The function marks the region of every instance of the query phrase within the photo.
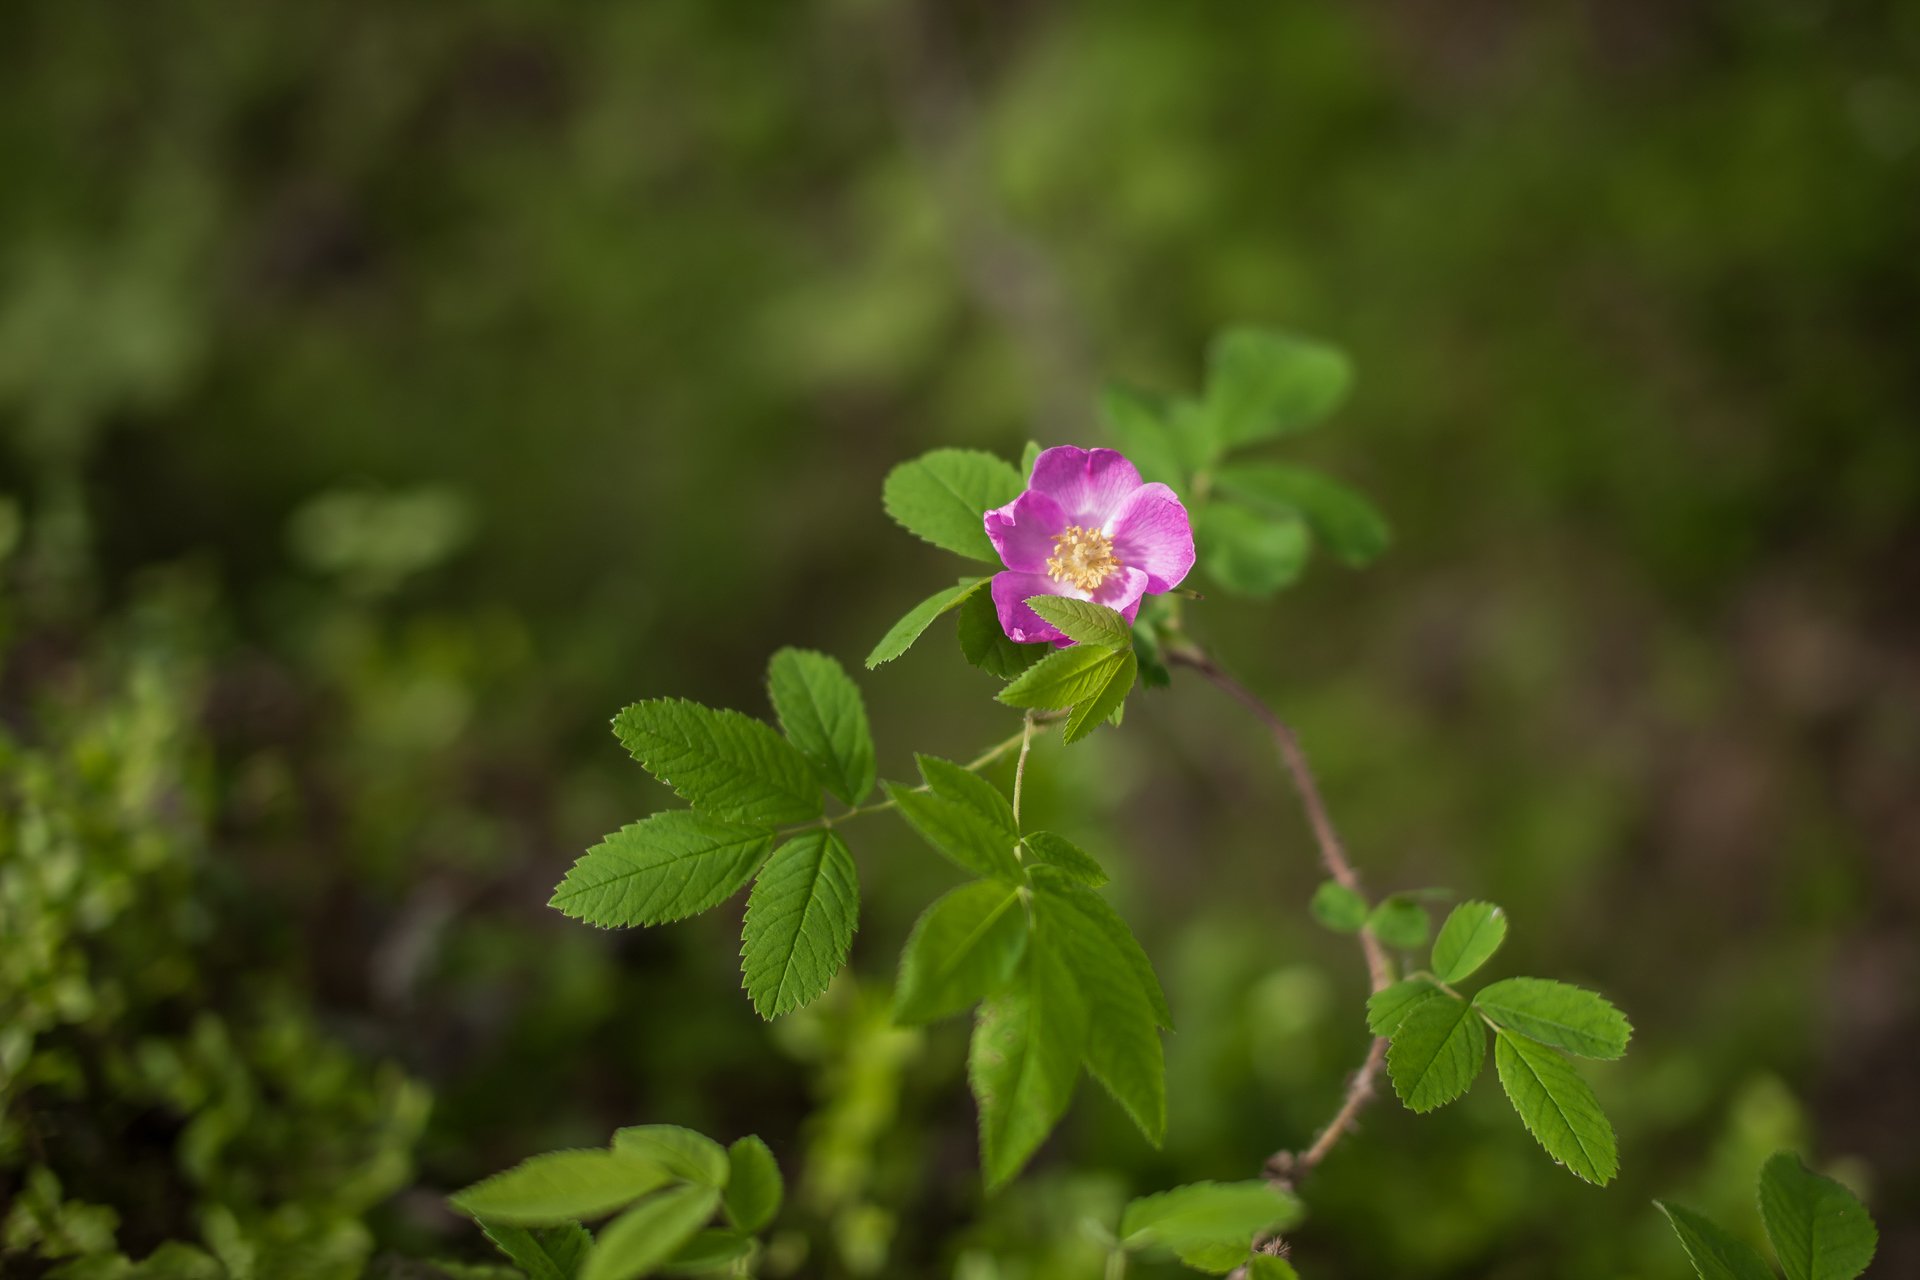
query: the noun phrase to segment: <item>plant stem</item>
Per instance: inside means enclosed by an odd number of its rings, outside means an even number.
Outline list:
[[[1339,885],[1361,894],[1362,884],[1334,827],[1296,734],[1288,723],[1198,647],[1183,645],[1166,649],[1167,662],[1192,669],[1241,704],[1268,730],[1304,809],[1326,871]],[[1309,1147],[1300,1152],[1280,1151],[1266,1161],[1266,1178],[1290,1190],[1330,1153],[1374,1094],[1388,1046],[1387,1038],[1374,1038],[1361,1065],[1350,1080],[1339,1109]],[[1380,942],[1364,927],[1356,934],[1368,968],[1371,990],[1378,993],[1393,982],[1392,964]]]
[[[1019,754],[1017,759],[1013,784],[1011,806],[1016,830],[1020,827],[1021,805],[1025,770],[1031,745],[1035,721],[1032,713],[1028,712],[1025,716]]]

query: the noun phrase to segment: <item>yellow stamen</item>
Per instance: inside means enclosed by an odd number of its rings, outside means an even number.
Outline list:
[[[1093,591],[1122,566],[1114,554],[1110,539],[1098,529],[1085,529],[1074,524],[1054,538],[1056,553],[1046,561],[1048,575],[1057,582],[1069,583],[1083,591]]]

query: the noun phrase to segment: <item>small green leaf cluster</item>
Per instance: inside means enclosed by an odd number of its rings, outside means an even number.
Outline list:
[[[778,1215],[784,1183],[772,1153],[759,1137],[747,1136],[726,1147],[692,1130],[667,1124],[619,1129],[608,1148],[564,1150],[536,1156],[454,1194],[449,1203],[478,1222],[485,1234],[530,1280],[627,1280],[650,1275],[702,1275],[735,1269],[756,1252],[755,1236]],[[618,1214],[594,1237],[582,1223]]]
[[[1124,1208],[1118,1231],[1109,1241],[1116,1254],[1139,1254],[1149,1258],[1172,1258],[1197,1272],[1221,1276],[1244,1266],[1255,1280],[1298,1280],[1291,1266],[1280,1257],[1255,1249],[1258,1243],[1293,1225],[1301,1217],[1302,1205],[1292,1194],[1262,1180],[1229,1183],[1201,1182],[1134,1199]]]
[[[768,689],[782,732],[746,715],[673,698],[637,702],[622,710],[614,722],[615,734],[633,757],[692,806],[658,813],[624,827],[579,857],[555,891],[550,904],[575,919],[603,927],[663,924],[716,907],[752,880],[742,939],[743,983],[758,1013],[769,1019],[806,1004],[823,992],[847,959],[859,915],[857,870],[845,842],[823,822],[823,791],[856,807],[875,786],[874,748],[861,694],[841,666],[827,655],[791,648],[776,652],[768,668]]]
[[[1289,333],[1238,327],[1222,332],[1210,347],[1205,388],[1201,396],[1155,396],[1119,387],[1109,388],[1102,401],[1103,418],[1119,445],[1148,480],[1165,482],[1191,497],[1196,510],[1197,544],[1201,569],[1221,588],[1240,595],[1267,596],[1293,582],[1304,569],[1316,541],[1349,565],[1364,565],[1384,551],[1391,537],[1386,521],[1362,495],[1310,469],[1238,455],[1317,425],[1342,404],[1353,380],[1350,361],[1336,348]]]
[[[1852,1280],[1866,1270],[1877,1249],[1878,1233],[1870,1214],[1857,1198],[1839,1182],[1813,1172],[1792,1152],[1779,1152],[1763,1165],[1757,1189],[1761,1221],[1786,1280]],[[1670,1202],[1655,1201],[1667,1217],[1701,1280],[1775,1280],[1775,1274],[1753,1247],[1700,1214]]]
[[[1067,1110],[1083,1067],[1118,1101],[1149,1141],[1158,1144],[1165,1130],[1166,1098],[1160,1031],[1173,1023],[1154,969],[1125,923],[1096,891],[1107,879],[1095,858],[1053,832],[1021,832],[1009,803],[990,783],[945,761],[922,756],[923,789],[889,788],[905,817],[934,848],[977,877],[935,901],[917,921],[901,957],[894,1007],[897,1022],[925,1024],[978,1006],[969,1055],[969,1080],[978,1104],[982,1161],[988,1187],[997,1187],[1017,1173]]]
[[[1434,940],[1428,968],[1385,987],[1367,1000],[1368,1025],[1375,1035],[1392,1039],[1386,1063],[1396,1094],[1411,1111],[1429,1112],[1463,1095],[1484,1066],[1491,1031],[1499,1081],[1524,1125],[1553,1159],[1584,1180],[1603,1186],[1618,1172],[1615,1134],[1591,1089],[1566,1056],[1616,1060],[1624,1054],[1632,1029],[1620,1011],[1598,994],[1558,981],[1526,977],[1508,978],[1486,985],[1469,999],[1453,986],[1479,970],[1501,946],[1508,930],[1505,912],[1489,902],[1469,901],[1453,909]],[[1381,908],[1375,908],[1364,925],[1388,941],[1377,922]],[[1340,906],[1342,922],[1353,916],[1350,904]],[[1315,909],[1324,921],[1331,908],[1324,902]],[[1409,926],[1402,937],[1414,938],[1417,932]],[[1420,941],[1426,931],[1421,911]]]

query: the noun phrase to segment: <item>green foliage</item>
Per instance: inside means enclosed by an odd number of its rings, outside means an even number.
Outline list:
[[[1256,1237],[1282,1230],[1297,1221],[1301,1208],[1297,1199],[1263,1181],[1227,1183],[1202,1182],[1135,1199],[1126,1206],[1119,1226],[1120,1245],[1129,1250],[1170,1252],[1190,1266],[1219,1275],[1245,1262]]]
[[[1116,649],[1130,649],[1132,641],[1130,625],[1120,613],[1106,606],[1069,597],[1040,594],[1025,601],[1038,615],[1076,642]]]
[[[741,956],[745,989],[762,1018],[774,1018],[808,1003],[822,993],[846,961],[857,924],[859,904],[857,873],[851,854],[839,836],[829,831],[808,831],[797,836],[773,852],[756,879],[743,924]]]
[[[1332,879],[1319,884],[1309,904],[1309,911],[1319,923],[1335,932],[1352,933],[1361,928],[1368,918],[1369,906],[1360,894]]]
[[[1222,451],[1297,431],[1317,424],[1337,408],[1346,395],[1352,380],[1351,365],[1344,353],[1324,344],[1284,333],[1242,328],[1222,332],[1210,346],[1206,406],[1213,440]]]
[[[1425,945],[1431,935],[1431,920],[1426,910],[1418,903],[1406,897],[1392,895],[1373,908],[1367,918],[1365,927],[1385,945],[1406,950],[1415,950]]]
[[[982,1168],[989,1191],[1013,1178],[1063,1115],[1073,1095],[1087,1041],[1089,1010],[1078,983],[1050,939],[1033,938],[1009,986],[980,1007],[969,1051],[968,1078],[978,1106]]]
[[[1369,996],[1367,1003],[1367,1018],[1370,1031],[1377,1036],[1391,1036],[1414,1009],[1441,993],[1425,979],[1411,978],[1398,981]]]
[[[1022,841],[1029,855],[1029,872],[1044,869],[1055,872],[1076,883],[1097,888],[1107,883],[1108,878],[1104,870],[1093,856],[1064,838],[1050,832],[1029,832]]]
[[[735,1141],[728,1149],[729,1172],[723,1203],[727,1218],[738,1231],[750,1233],[760,1231],[770,1224],[778,1213],[783,1197],[783,1181],[778,1165],[766,1143],[756,1136],[748,1136]]]
[[[674,1178],[717,1189],[727,1187],[731,1166],[727,1150],[711,1138],[681,1126],[657,1124],[625,1127],[615,1132],[611,1147],[615,1153],[651,1162],[668,1171]]]
[[[1683,1207],[1665,1202],[1656,1202],[1669,1221],[1701,1280],[1775,1280],[1774,1274],[1757,1252],[1746,1243],[1730,1235],[1708,1219]]]
[[[631,1280],[654,1273],[700,1230],[713,1215],[722,1197],[714,1188],[696,1185],[680,1185],[652,1195],[625,1212],[602,1231],[581,1269],[580,1280]]]
[[[1007,634],[1000,621],[990,592],[979,592],[969,596],[961,606],[957,616],[957,632],[963,655],[970,664],[1002,680],[1011,680],[1053,651],[1053,646],[1044,642],[1029,644],[1015,643]]]
[[[735,711],[712,709],[683,699],[665,698],[632,704],[621,711],[614,721],[616,735],[632,756],[697,810],[714,818],[771,826],[804,822],[821,814],[820,788],[808,758],[766,724]]]
[[[1109,685],[1122,657],[1117,651],[1092,645],[1078,645],[1053,651],[1007,685],[998,696],[1003,703],[1016,707],[1047,710],[1065,709],[1090,698],[1098,697]]]
[[[1474,1004],[1498,1025],[1579,1056],[1598,1059],[1616,1059],[1625,1053],[1632,1030],[1625,1016],[1602,996],[1563,982],[1532,978],[1512,978],[1489,984],[1474,997]]]
[[[1306,524],[1292,515],[1274,518],[1233,501],[1215,500],[1201,510],[1195,524],[1201,567],[1222,589],[1248,597],[1263,597],[1293,583],[1303,571],[1312,548]]]
[[[954,889],[930,906],[917,922],[902,953],[893,1006],[894,1018],[903,1023],[924,1023],[957,1013],[1002,989],[1015,974],[1029,941],[1023,894],[1017,886],[998,880],[981,880]]]
[[[550,1228],[528,1228],[481,1218],[479,1224],[486,1237],[524,1273],[528,1280],[573,1280],[593,1244],[591,1234],[577,1222]]]
[[[958,781],[965,771],[935,757],[918,757],[925,787],[913,788],[887,783],[886,792],[906,820],[928,843],[963,869],[982,875],[1018,879],[1021,870],[1013,848],[1018,839],[1006,801],[981,780],[966,774],[972,786]]]
[[[1485,1062],[1487,1029],[1468,1003],[1452,998],[1420,1001],[1403,1010],[1388,1053],[1388,1068],[1397,1095],[1408,1108],[1419,1113],[1432,1110],[1464,1094]]]
[[[1550,1156],[1583,1180],[1603,1186],[1618,1172],[1614,1132],[1588,1085],[1564,1058],[1551,1049],[1505,1027],[1496,1034],[1496,1066],[1501,1083],[1520,1118]]]
[[[1461,904],[1450,913],[1434,943],[1430,962],[1433,973],[1442,983],[1459,982],[1477,970],[1498,950],[1506,937],[1507,923],[1503,910],[1491,903],[1474,901]]]
[[[1026,601],[1040,615],[1078,643],[1045,656],[1016,676],[998,696],[1008,705],[1034,709],[1071,709],[1063,726],[1062,741],[1070,744],[1083,738],[1110,718],[1117,717],[1137,680],[1139,667],[1133,648],[1133,632],[1119,612],[1097,604],[1059,596],[1035,596]]]
[[[453,1207],[470,1216],[492,1222],[523,1226],[555,1226],[574,1219],[600,1217],[672,1181],[676,1174],[642,1153],[595,1149],[557,1151],[537,1156],[449,1197]]]
[[[1355,568],[1369,564],[1386,550],[1391,540],[1390,526],[1374,506],[1357,492],[1319,473],[1289,465],[1251,462],[1224,465],[1214,475],[1219,490],[1278,517],[1296,517],[1304,521],[1316,539],[1337,557]]]
[[[886,478],[882,491],[886,513],[898,524],[921,539],[962,556],[995,563],[999,560],[983,526],[983,513],[1012,501],[1025,488],[1021,475],[1001,459],[983,452],[942,448],[895,467]]]
[[[1877,1230],[1865,1207],[1840,1183],[1810,1171],[1793,1152],[1779,1152],[1762,1167],[1759,1184],[1759,1201],[1763,1223],[1788,1280],[1850,1280],[1865,1270],[1877,1249]]]
[[[939,616],[959,606],[981,591],[989,580],[984,578],[962,578],[956,586],[935,593],[918,604],[891,627],[865,659],[865,667],[871,670],[904,654]]]
[[[1249,1280],[1299,1280],[1298,1273],[1286,1259],[1275,1256],[1262,1254],[1251,1258],[1248,1263]]]
[[[768,857],[775,836],[764,828],[716,820],[691,811],[666,811],[623,827],[577,859],[551,897],[549,904],[572,918],[601,927],[622,927],[666,923],[708,910],[739,891]]]
[[[778,651],[770,662],[768,676],[770,698],[784,733],[812,766],[819,783],[846,804],[858,806],[872,788],[875,776],[874,747],[860,691],[837,661],[823,654],[790,648]]]

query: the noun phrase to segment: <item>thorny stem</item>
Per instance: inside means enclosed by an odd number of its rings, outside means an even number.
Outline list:
[[[1362,891],[1359,875],[1347,857],[1293,728],[1262,700],[1218,666],[1210,656],[1195,646],[1185,645],[1166,649],[1167,661],[1190,668],[1238,702],[1268,729],[1300,800],[1317,843],[1320,859],[1331,878],[1356,894]],[[1374,1094],[1388,1046],[1387,1038],[1374,1038],[1361,1065],[1350,1080],[1339,1109],[1310,1146],[1301,1152],[1281,1151],[1268,1159],[1264,1172],[1269,1181],[1289,1191],[1316,1167],[1351,1128],[1360,1112]],[[1364,928],[1356,934],[1366,960],[1372,992],[1379,992],[1393,982],[1392,966],[1381,943]]]

